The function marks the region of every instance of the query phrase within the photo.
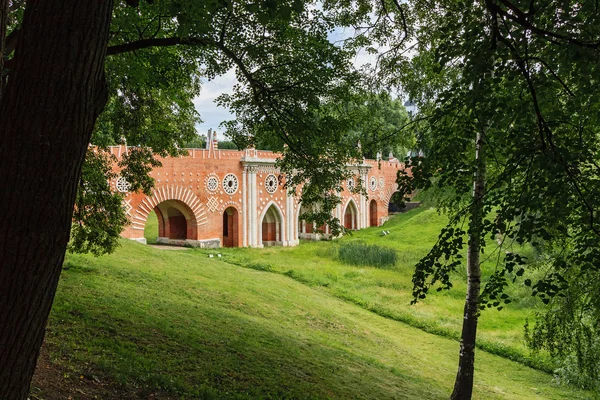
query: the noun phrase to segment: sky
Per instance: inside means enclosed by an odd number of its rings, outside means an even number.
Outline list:
[[[209,128],[216,130],[219,134],[224,131],[218,128],[219,124],[224,121],[230,120],[236,117],[226,109],[218,106],[213,102],[217,97],[223,93],[232,93],[234,84],[237,82],[234,70],[230,70],[224,75],[217,77],[211,81],[203,80],[200,95],[194,99],[195,108],[198,111],[203,122],[196,125],[197,133],[205,136]],[[219,140],[226,139],[221,135],[219,135]]]

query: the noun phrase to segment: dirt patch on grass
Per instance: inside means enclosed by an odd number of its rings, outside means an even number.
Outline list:
[[[45,343],[41,350],[36,369],[30,388],[30,400],[53,400],[57,399],[82,400],[100,399],[105,400],[120,400],[124,399],[141,400],[170,400],[175,398],[164,393],[134,388],[126,388],[106,378],[95,374],[88,368],[83,371],[74,371],[51,360],[49,347]]]

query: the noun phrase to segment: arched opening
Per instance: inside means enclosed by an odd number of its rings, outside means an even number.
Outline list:
[[[268,209],[264,214],[261,226],[262,230],[261,239],[264,246],[282,245],[282,219],[280,213],[273,204]]]
[[[376,200],[372,199],[369,206],[370,220],[370,226],[378,226],[377,204]]]
[[[144,236],[147,244],[156,244],[159,236],[159,223],[157,214],[153,209],[149,214],[144,227]]]
[[[196,221],[192,211],[187,205],[178,200],[168,200],[158,204],[148,216],[145,226],[144,235],[148,243],[158,243],[176,245],[185,245],[187,240],[197,240],[197,230]]]
[[[358,215],[357,209],[355,204],[352,200],[347,204],[346,209],[344,215],[344,226],[346,229],[355,230],[357,229],[357,213]]]
[[[298,237],[301,239],[311,239],[311,235],[313,232],[313,223],[302,219],[302,214],[308,211],[305,208],[301,206],[298,215]]]
[[[239,243],[238,240],[239,236],[238,225],[238,211],[233,207],[228,207],[223,214],[223,240],[222,238],[223,247],[239,247]]]
[[[166,212],[168,220],[168,224],[164,224],[165,228],[165,234],[164,236],[174,240],[182,240],[186,239],[187,235],[187,223],[186,218],[181,211],[174,207],[166,207]]]
[[[302,214],[307,212],[307,209],[301,206],[298,212],[298,218],[297,222],[298,226],[298,236],[300,239],[317,240],[325,239],[329,238],[329,228],[327,224],[323,224],[317,228],[316,223],[307,221],[303,219]]]

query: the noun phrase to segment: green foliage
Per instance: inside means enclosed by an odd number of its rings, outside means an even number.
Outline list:
[[[200,93],[200,83],[198,74],[199,64],[195,53],[180,48],[147,48],[131,53],[118,54],[107,58],[106,65],[108,86],[110,95],[108,104],[98,120],[92,141],[93,144],[102,146],[127,142],[128,145],[149,147],[156,153],[163,155],[169,154],[174,155],[178,154],[178,148],[183,148],[185,143],[194,139],[196,135],[195,125],[201,122],[192,100]],[[113,21],[114,29],[124,31],[121,19],[118,13]]]
[[[206,136],[204,135],[195,135],[194,138],[186,142],[183,147],[186,148],[192,148],[205,149],[206,145]]]
[[[396,252],[392,249],[387,248],[374,245],[370,245],[359,242],[345,242],[340,245],[338,251],[338,256],[341,261],[348,264],[357,265],[366,265],[378,267],[393,267],[396,263],[398,258]]]
[[[414,149],[415,139],[413,132],[404,129],[409,123],[408,115],[400,99],[393,99],[387,91],[376,93],[365,93],[363,102],[356,104],[347,104],[343,106],[336,105],[341,112],[348,113],[353,112],[344,109],[356,108],[356,123],[351,133],[360,141],[364,158],[376,159],[377,153],[381,152],[383,157],[387,157],[390,152],[397,156],[405,155],[408,149]]]
[[[102,151],[96,148],[89,148],[83,168],[80,183],[78,188],[73,218],[76,222],[72,225],[71,240],[68,246],[68,252],[90,252],[97,256],[114,251],[118,244],[119,235],[127,222],[127,217],[122,206],[123,195],[110,189],[110,182],[118,176],[112,171],[112,166],[115,161],[114,156],[107,152]]]
[[[132,148],[128,148],[127,152],[122,157],[118,164],[121,169],[121,176],[126,179],[130,185],[130,191],[141,191],[149,196],[154,185],[154,179],[149,176],[149,172],[154,168],[162,165],[159,161],[154,158],[153,152],[151,149],[144,147],[136,147]]]
[[[194,108],[193,100],[200,92],[200,77],[210,80],[234,68],[239,82],[232,95],[223,95],[218,101],[238,114],[238,120],[225,126],[237,148],[244,148],[254,141],[274,150],[282,150],[284,142],[293,150],[282,164],[282,170],[292,177],[292,170],[300,173],[287,181],[291,186],[306,185],[306,203],[320,201],[323,208],[332,209],[339,201],[336,195],[321,199],[321,194],[328,192],[346,176],[344,163],[361,159],[359,152],[348,145],[354,141],[346,136],[352,121],[337,114],[320,115],[322,104],[343,103],[358,90],[355,79],[350,83],[352,54],[328,41],[327,36],[334,26],[333,20],[312,3],[293,0],[274,2],[232,1],[185,1],[116,2],[111,23],[106,72],[110,100],[96,125],[92,143],[102,148],[111,145],[125,143],[142,148],[134,157],[127,157],[120,166],[134,190],[149,190],[153,183],[146,173],[151,165],[150,152],[161,155],[178,155],[189,143],[198,148],[194,125],[200,120]],[[325,157],[320,157],[322,148],[337,149]],[[333,223],[331,228],[337,233],[339,224]],[[320,168],[315,172],[311,166],[318,164]],[[228,143],[222,143],[220,148],[228,148]],[[311,181],[316,187],[310,190]]]
[[[489,217],[481,232],[491,239],[500,231],[508,242],[529,243],[536,247],[547,241],[563,247],[566,234],[573,238],[573,244],[554,267],[559,277],[572,265],[585,265],[584,269],[595,270],[599,264],[598,227],[594,214],[600,204],[597,161],[600,148],[598,113],[588,113],[599,100],[588,88],[587,82],[600,74],[595,58],[597,51],[583,43],[592,39],[585,29],[600,17],[596,10],[588,6],[557,16],[554,11],[560,6],[536,10],[536,29],[530,37],[529,27],[520,18],[512,19],[509,15],[523,5],[470,4],[468,10],[442,6],[443,12],[427,3],[409,3],[408,9],[421,23],[411,32],[421,45],[417,56],[410,60],[410,69],[399,69],[394,76],[406,83],[410,96],[420,104],[421,113],[419,146],[424,150],[426,157],[411,160],[413,178],[403,176],[400,181],[407,193],[415,188],[453,188],[445,203],[458,215],[452,221],[459,225],[467,208],[474,168],[473,146],[474,132],[485,128],[485,141],[488,148],[488,189],[485,196]],[[558,292],[555,283],[540,281],[535,287],[538,293],[552,296]],[[542,31],[560,34],[558,41],[549,41]],[[449,262],[453,262],[450,250],[441,252]],[[457,236],[449,235],[440,242],[455,240]],[[510,263],[505,261],[503,268],[510,274]]]
[[[596,216],[600,207],[600,134],[600,114],[594,111],[600,106],[600,98],[588,83],[600,80],[597,25],[600,21],[600,13],[594,3],[568,4],[558,1],[546,2],[542,8],[538,4],[517,1],[461,3],[442,0],[433,2],[411,1],[393,4],[382,2],[371,9],[372,15],[386,15],[363,31],[363,41],[385,45],[387,49],[374,67],[376,75],[386,86],[400,87],[418,104],[420,112],[414,121],[418,139],[417,147],[423,151],[424,157],[412,157],[408,164],[412,173],[398,176],[402,194],[407,196],[417,189],[431,190],[439,196],[439,203],[451,216],[449,226],[443,230],[432,250],[417,265],[414,282],[415,301],[421,299],[433,288],[450,288],[453,271],[461,270],[461,240],[466,233],[481,235],[487,241],[499,240],[502,244],[495,254],[485,256],[497,259],[497,269],[487,278],[481,305],[501,307],[509,300],[504,292],[509,282],[521,282],[545,303],[562,302],[557,296],[569,294],[569,286],[577,285],[570,275],[573,270],[580,271],[582,281],[594,277],[600,265],[600,222]],[[468,224],[475,169],[475,135],[483,131],[487,169],[487,189],[482,200],[485,204],[483,225],[474,227]],[[546,274],[523,278],[538,265],[523,254],[528,247],[540,252],[551,248],[556,255],[546,259]],[[585,291],[577,290],[582,301],[590,306],[583,315],[596,315],[596,305],[585,301]],[[556,323],[544,326],[560,335],[562,320],[556,319]],[[565,333],[578,328],[564,319]],[[581,345],[581,353],[588,353],[586,345],[576,344],[569,351]],[[352,12],[346,9],[347,18],[352,18]]]
[[[579,268],[575,268],[568,271],[563,280],[567,285],[558,295],[544,298],[549,305],[547,310],[538,312],[536,320],[532,328],[527,330],[528,345],[536,351],[547,350],[559,360],[559,367],[555,372],[558,381],[572,384],[588,389],[600,390],[600,320],[600,301],[597,295],[600,289],[600,275],[596,272],[584,272]],[[548,270],[548,261],[546,257],[544,268]],[[551,290],[559,291],[558,286]]]
[[[238,146],[233,142],[229,141],[219,141],[218,145],[219,149],[226,149],[239,150]]]

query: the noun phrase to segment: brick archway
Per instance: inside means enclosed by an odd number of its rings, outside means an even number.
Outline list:
[[[169,244],[186,244],[186,240],[195,240],[198,236],[197,222],[193,212],[187,205],[179,200],[167,200],[158,204],[154,209],[156,213],[159,224],[159,229],[157,242]]]
[[[265,246],[282,245],[285,239],[284,234],[284,217],[282,211],[275,202],[271,201],[264,208],[259,219],[260,221],[258,228],[259,228],[258,237],[260,241],[259,245]]]
[[[350,230],[354,230],[358,229],[358,216],[359,218],[358,208],[354,200],[351,198],[347,203],[345,207],[343,215],[344,221],[344,227]]]
[[[239,211],[234,206],[229,206],[224,210],[223,214],[222,239],[222,243],[223,247],[239,247]]]
[[[207,215],[203,205],[195,194],[187,188],[175,185],[168,185],[155,189],[151,195],[144,198],[139,204],[132,215],[131,222],[132,228],[143,232],[146,222],[150,213],[155,209],[159,222],[159,236],[162,235],[168,239],[177,240],[184,242],[187,240],[197,241],[198,237],[198,231],[199,227],[207,223]],[[167,222],[172,222],[173,227]]]
[[[378,226],[378,216],[377,203],[375,199],[372,199],[369,203],[369,219],[370,223],[369,226],[374,227]]]
[[[389,203],[393,194],[398,191],[398,186],[397,182],[387,186],[385,191],[381,199],[386,210],[388,209],[389,205]]]
[[[310,238],[314,230],[314,223],[308,222],[302,219],[301,218],[302,213],[308,211],[300,204],[298,208],[297,226],[298,228],[298,236],[303,239]]]

